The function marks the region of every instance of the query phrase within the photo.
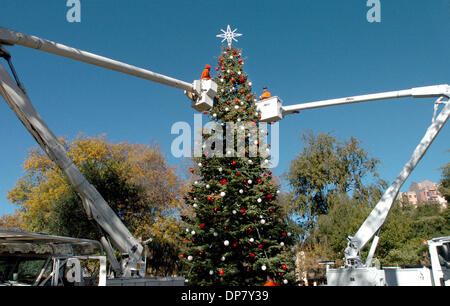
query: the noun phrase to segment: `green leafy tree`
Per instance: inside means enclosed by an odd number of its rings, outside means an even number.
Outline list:
[[[359,141],[352,136],[349,141],[341,143],[329,134],[322,134],[314,135],[311,131],[307,131],[302,138],[306,144],[301,153],[292,161],[286,177],[292,188],[292,209],[298,221],[305,230],[312,228],[318,216],[328,214],[330,207],[329,196],[335,194],[352,193],[355,199],[369,198],[378,195],[380,190],[386,183],[379,178],[376,168],[380,161],[376,159],[368,157],[368,152],[361,147]],[[376,179],[376,184],[366,186],[363,180]]]
[[[275,273],[275,280],[280,284],[294,284],[295,280],[292,247],[295,238],[288,226],[287,217],[277,202],[278,188],[273,179],[272,172],[264,168],[266,156],[265,144],[259,141],[258,130],[251,129],[260,125],[248,76],[243,70],[244,61],[241,56],[241,50],[232,47],[223,49],[218,59],[217,76],[214,80],[218,85],[218,92],[215,105],[209,112],[215,126],[212,131],[203,133],[203,139],[205,144],[214,139],[210,147],[205,148],[201,157],[194,158],[195,166],[191,170],[194,176],[192,186],[186,197],[186,204],[191,212],[183,216],[185,230],[183,234],[186,244],[180,257],[185,266],[184,275],[190,284],[203,285],[264,285],[268,273]],[[225,123],[241,124],[247,127],[241,136],[236,130],[227,130]],[[251,155],[250,143],[259,146],[258,154]],[[240,140],[245,144],[243,150],[238,144]]]
[[[448,203],[450,203],[450,164],[449,162],[446,166],[442,167],[442,175],[441,182],[439,188],[439,190]]]

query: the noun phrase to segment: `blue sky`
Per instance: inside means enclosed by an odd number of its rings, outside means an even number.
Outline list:
[[[34,35],[115,59],[189,82],[199,78],[204,64],[216,65],[214,58],[220,54],[221,40],[215,37],[229,24],[243,34],[235,45],[243,50],[243,56],[247,58],[244,68],[253,83],[253,90],[259,94],[263,86],[268,86],[272,94],[280,96],[286,105],[325,99],[449,83],[450,0],[419,1],[415,0],[381,1],[381,23],[369,23],[366,18],[367,8],[365,0],[229,1],[178,0],[154,1],[81,0],[81,23],[69,23],[66,19],[66,0],[1,0],[0,26]],[[14,63],[34,105],[56,135],[73,139],[81,132],[89,136],[104,134],[113,142],[128,141],[133,143],[160,144],[169,164],[180,167],[180,173],[184,174],[183,161],[173,157],[170,152],[171,142],[177,137],[170,134],[172,123],[183,121],[193,124],[194,111],[180,90],[19,46],[10,47]],[[330,132],[341,141],[353,136],[362,141],[362,146],[384,163],[379,167],[380,176],[391,183],[408,159],[430,123],[434,99],[401,99],[374,102],[307,111],[287,117],[280,122],[280,164],[274,171],[278,176],[287,170],[290,162],[302,149],[301,133],[306,129],[319,132]],[[37,145],[2,99],[0,105],[0,214],[12,213],[15,207],[6,200],[6,194],[22,174],[22,164],[30,148]],[[450,127],[447,124],[402,189],[407,189],[412,181],[431,180],[440,181],[440,167],[450,161]]]

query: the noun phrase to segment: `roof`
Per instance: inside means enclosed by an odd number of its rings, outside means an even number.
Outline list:
[[[103,253],[103,249],[101,244],[95,240],[75,238],[70,237],[56,236],[38,233],[20,232],[16,232],[4,230],[0,230],[0,253],[30,253],[47,254],[49,253],[63,255],[88,255],[100,252]]]

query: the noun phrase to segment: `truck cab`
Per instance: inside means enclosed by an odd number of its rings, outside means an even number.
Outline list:
[[[102,286],[106,285],[106,257],[103,253],[102,245],[97,241],[93,240],[64,237],[33,233],[15,232],[0,230],[0,286],[74,286],[97,285]]]

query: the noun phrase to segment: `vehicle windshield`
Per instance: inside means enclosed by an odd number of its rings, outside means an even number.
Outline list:
[[[46,261],[46,258],[26,257],[4,257],[0,256],[0,282],[7,282],[11,283],[11,282],[27,284],[32,285],[35,281],[39,275]]]

